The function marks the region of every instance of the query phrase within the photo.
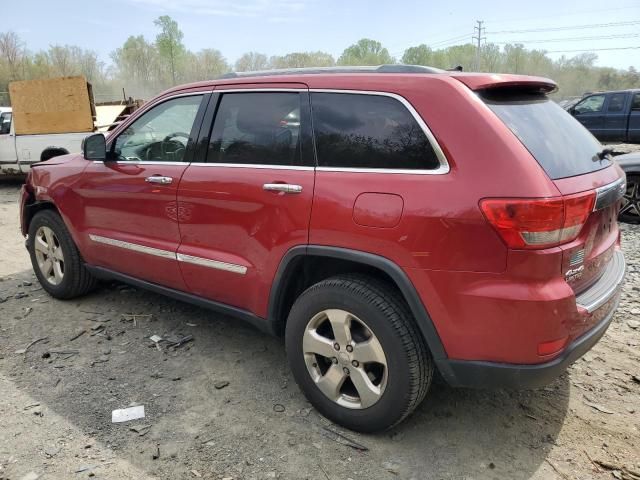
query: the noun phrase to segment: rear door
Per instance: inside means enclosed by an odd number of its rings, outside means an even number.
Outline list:
[[[602,140],[615,141],[626,141],[628,121],[629,117],[628,113],[629,109],[628,102],[631,95],[625,91],[618,93],[613,93],[608,96],[606,111],[604,118],[604,127],[602,136]]]
[[[178,220],[177,193],[178,185],[186,167],[208,96],[202,92],[166,98],[158,101],[112,138],[108,160],[104,162],[93,162],[87,167],[74,191],[79,195],[78,202],[82,207],[82,220],[75,223],[82,226],[83,253],[89,263],[175,289],[184,290],[185,286],[176,259],[176,252],[180,239]]]
[[[598,138],[602,138],[604,131],[604,110],[606,98],[606,94],[595,94],[587,97],[580,101],[573,109],[574,117]]]
[[[308,232],[314,186],[314,159],[310,130],[308,89],[304,84],[259,85],[259,90],[238,89],[231,86],[215,89],[201,130],[194,161],[184,173],[178,193],[178,207],[182,242],[178,249],[178,259],[186,284],[191,292],[222,303],[244,309],[260,316],[266,316],[270,287],[281,259],[291,247],[308,244]]]

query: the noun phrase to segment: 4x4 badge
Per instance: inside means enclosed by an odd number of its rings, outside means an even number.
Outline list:
[[[565,277],[566,281],[573,281],[578,279],[582,277],[585,268],[583,264],[581,266],[574,269],[570,269],[566,272]]]

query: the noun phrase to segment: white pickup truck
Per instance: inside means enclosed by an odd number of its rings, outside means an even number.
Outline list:
[[[85,133],[76,133],[29,135],[15,135],[11,109],[4,107],[0,107],[0,176],[13,175],[23,175],[27,173],[33,163],[67,153],[77,153],[81,151],[81,142],[89,134]]]

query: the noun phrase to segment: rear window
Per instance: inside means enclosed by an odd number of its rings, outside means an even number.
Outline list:
[[[606,159],[600,160],[598,155],[603,147],[594,136],[575,119],[554,102],[544,95],[536,94],[509,94],[485,93],[482,98],[489,107],[508,127],[520,140],[547,173],[551,179],[557,179],[590,173],[605,168],[612,163]]]

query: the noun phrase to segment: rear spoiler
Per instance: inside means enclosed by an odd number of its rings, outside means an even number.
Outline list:
[[[449,75],[464,84],[473,91],[483,90],[506,89],[520,89],[532,92],[545,93],[551,93],[557,89],[557,85],[554,81],[547,78],[531,76],[508,74],[492,74],[470,73],[456,72]]]

